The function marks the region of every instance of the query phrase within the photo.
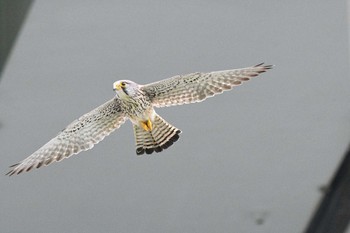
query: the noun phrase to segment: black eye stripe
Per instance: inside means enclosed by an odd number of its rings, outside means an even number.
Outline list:
[[[122,85],[122,88],[123,92],[127,95],[129,95],[124,85],[124,88]]]

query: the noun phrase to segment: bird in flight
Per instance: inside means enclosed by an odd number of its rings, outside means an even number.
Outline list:
[[[273,67],[262,63],[251,67],[205,73],[198,72],[185,75],[179,75],[153,83],[141,85],[129,80],[123,80],[117,81],[112,85],[116,93],[115,97],[88,113],[82,116],[71,123],[55,137],[24,160],[11,166],[9,171],[6,175],[20,174],[24,171],[29,171],[35,168],[39,168],[44,165],[48,165],[55,161],[59,161],[70,156],[90,149],[113,131],[118,128],[128,119],[132,122],[135,137],[136,151],[137,155],[159,152],[166,149],[179,139],[180,130],[166,121],[154,111],[155,108],[186,104],[200,102],[207,98],[231,89],[272,68]]]

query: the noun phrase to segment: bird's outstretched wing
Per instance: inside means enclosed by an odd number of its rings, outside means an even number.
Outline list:
[[[193,103],[202,101],[207,98],[231,89],[235,86],[239,85],[243,82],[247,81],[256,76],[272,68],[272,66],[261,63],[255,66],[245,68],[204,73],[197,72],[185,75],[180,75],[142,86],[141,88],[149,97],[154,107],[161,107]]]
[[[126,118],[120,107],[120,103],[118,98],[112,99],[76,120],[71,123],[54,138],[31,155],[19,163],[11,166],[11,170],[5,175],[19,174],[24,171],[29,171],[34,168],[38,168],[44,165],[48,165],[55,161],[59,161],[72,155],[90,149],[113,131],[118,128],[124,123]]]

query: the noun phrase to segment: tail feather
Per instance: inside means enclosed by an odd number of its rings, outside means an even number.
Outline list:
[[[154,152],[160,152],[164,149],[166,149],[179,139],[179,135],[182,131],[171,125],[158,115],[156,115],[153,123],[153,127],[151,131],[146,131],[138,126],[134,124],[134,130],[136,146],[136,151],[137,155],[145,154],[151,154]]]

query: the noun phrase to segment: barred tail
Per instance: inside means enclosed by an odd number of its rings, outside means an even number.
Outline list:
[[[166,149],[179,139],[179,135],[181,131],[167,122],[158,115],[156,115],[153,122],[153,126],[151,131],[147,131],[134,124],[134,130],[136,146],[136,151],[137,155],[145,154],[151,154],[154,152],[160,152],[164,149]]]

